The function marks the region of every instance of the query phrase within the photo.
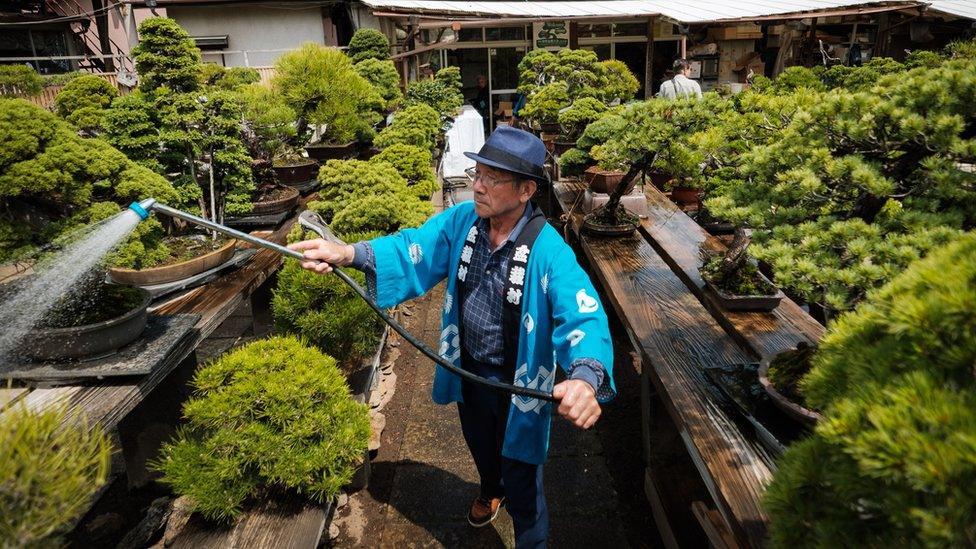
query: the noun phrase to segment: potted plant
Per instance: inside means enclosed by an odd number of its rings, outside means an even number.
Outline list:
[[[250,212],[250,216],[268,216],[277,214],[291,210],[296,207],[301,197],[299,189],[295,187],[271,184],[261,187],[254,195],[252,199],[252,206]]]
[[[374,141],[374,145],[382,149],[398,143],[413,145],[428,150],[433,150],[437,144],[437,138],[441,131],[441,118],[437,111],[428,105],[424,104],[417,104],[405,108],[395,113],[392,123],[378,134]]]
[[[295,111],[285,103],[280,93],[266,86],[260,85],[249,85],[239,88],[245,107],[245,139],[252,158],[264,164],[269,164],[275,181],[280,184],[295,187],[305,187],[317,178],[318,164],[315,160],[305,157],[302,150],[298,145],[299,137],[297,133]],[[270,183],[266,177],[255,178],[263,185]]]
[[[108,433],[97,424],[86,425],[77,414],[68,412],[64,406],[54,406],[41,411],[31,410],[22,402],[13,405],[0,416],[0,461],[0,483],[3,487],[3,511],[0,515],[0,537],[7,545],[23,547],[44,546],[63,546],[69,525],[86,511],[92,499],[106,482],[111,469],[112,444]]]
[[[778,306],[784,294],[769,281],[749,258],[747,252],[750,240],[747,230],[739,228],[726,252],[721,254],[714,254],[703,251],[703,261],[700,271],[707,292],[717,304],[727,311],[771,311]]]
[[[298,116],[296,132],[300,136],[306,135],[309,125],[324,128],[318,141],[306,147],[309,156],[319,161],[350,156],[355,152],[357,134],[368,133],[372,122],[365,120],[373,118],[368,114],[379,96],[370,83],[357,73],[349,58],[340,50],[306,42],[302,47],[281,56],[276,63],[276,72],[272,84]]]
[[[275,494],[289,493],[320,503],[330,500],[351,480],[368,447],[370,424],[367,406],[351,399],[347,383],[333,358],[293,337],[277,336],[246,345],[197,370],[193,382],[195,393],[182,407],[186,424],[175,440],[164,445],[153,467],[162,473],[162,481],[180,495],[188,497],[193,511],[212,521],[225,524],[234,520],[251,504]]]
[[[620,180],[612,191],[606,204],[584,216],[582,228],[589,233],[602,236],[626,236],[632,234],[640,223],[638,217],[628,212],[621,206],[620,201],[628,187],[632,189],[637,177],[649,164],[646,157],[631,165],[628,171]]]
[[[569,107],[558,113],[558,121],[562,131],[554,142],[554,154],[560,156],[570,149],[574,147],[585,129],[589,124],[600,118],[607,108],[603,102],[593,97],[581,97],[573,102]]]
[[[190,233],[164,237],[157,234],[152,253],[146,253],[145,247],[124,245],[109,256],[108,276],[114,283],[138,286],[151,286],[186,279],[215,268],[229,261],[234,256],[237,240],[222,236]]]
[[[113,352],[137,339],[145,329],[147,322],[147,308],[151,300],[150,293],[143,289],[104,283],[104,272],[96,272],[83,279],[66,295],[60,300],[30,329],[17,346],[17,353],[31,361],[42,362],[73,360],[102,355]],[[5,286],[4,293],[20,291],[32,278],[27,276]]]
[[[822,419],[822,415],[817,411],[810,408],[801,389],[800,380],[807,375],[812,367],[812,359],[816,350],[814,346],[801,342],[793,349],[779,353],[772,358],[761,361],[758,373],[760,383],[776,406],[796,421],[808,426],[812,426]]]
[[[560,133],[559,116],[560,111],[571,103],[567,90],[567,85],[563,82],[553,82],[540,88],[528,98],[524,107],[520,112],[520,116],[533,120],[543,133],[552,135],[554,140],[556,134]]]

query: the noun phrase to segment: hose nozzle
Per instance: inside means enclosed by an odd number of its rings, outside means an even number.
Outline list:
[[[133,202],[129,205],[129,209],[135,211],[139,216],[141,220],[146,220],[150,216],[150,212],[156,204],[156,199],[151,198],[138,202]]]

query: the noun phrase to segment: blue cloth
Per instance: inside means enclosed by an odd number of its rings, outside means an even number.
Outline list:
[[[551,392],[555,379],[556,363],[566,369],[578,360],[589,359],[603,365],[604,375],[595,394],[600,402],[607,402],[616,392],[612,374],[613,354],[606,315],[590,280],[576,261],[575,255],[554,228],[545,224],[527,258],[523,295],[505,297],[520,304],[522,316],[513,384]],[[379,306],[390,307],[423,294],[447,278],[442,320],[439,355],[461,368],[460,315],[455,305],[458,289],[456,280],[466,278],[459,266],[463,247],[475,243],[478,230],[474,225],[477,218],[472,202],[465,202],[432,217],[422,226],[370,241],[376,261],[376,293]],[[541,465],[546,459],[553,404],[532,398],[510,395],[510,405],[502,453],[507,458]],[[436,367],[432,398],[439,404],[462,401],[461,379],[443,368]]]
[[[480,218],[475,222],[478,232],[467,276],[465,280],[464,309],[462,313],[464,348],[477,361],[500,366],[504,361],[504,347],[502,321],[504,278],[507,273],[512,248],[532,215],[534,209],[530,201],[526,206],[523,214],[507,238],[506,242],[493,252],[488,234],[489,220]],[[582,358],[570,365],[569,379],[579,379],[585,381],[596,391],[602,385],[604,368],[597,360]],[[366,273],[370,294],[375,296],[375,256],[369,242],[361,242],[353,245],[356,252],[352,266]]]
[[[516,549],[546,547],[549,519],[543,484],[543,466],[506,458],[502,454],[504,435],[508,412],[508,399],[505,394],[465,381],[462,385],[463,402],[458,402],[458,411],[463,435],[471,453],[480,477],[481,496],[485,498],[505,497],[505,506],[513,521]],[[480,376],[499,381],[510,382],[509,378],[492,365],[476,362],[464,352],[462,360],[466,369]]]

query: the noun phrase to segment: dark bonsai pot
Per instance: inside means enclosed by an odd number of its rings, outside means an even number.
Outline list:
[[[557,122],[553,123],[539,123],[539,126],[542,133],[552,134],[559,133],[562,129],[561,125]]]
[[[119,286],[114,286],[106,290],[109,297],[124,291],[135,304],[121,315],[102,321],[68,327],[34,328],[25,337],[18,350],[30,360],[40,362],[60,361],[105,355],[129,344],[141,335],[147,325],[147,308],[151,301],[151,294],[142,288]]]
[[[554,154],[558,156],[563,154],[572,148],[577,144],[573,141],[562,140],[558,138],[553,143]]]
[[[591,166],[585,170],[585,180],[592,192],[610,194],[621,181],[626,174],[620,171],[603,170],[596,166]],[[633,189],[636,184],[637,178],[633,178],[622,194],[629,194]]]
[[[673,175],[658,171],[649,171],[648,175],[652,183],[655,187],[663,192],[674,178]]]
[[[371,145],[360,148],[358,159],[363,160],[368,160],[380,153],[383,150],[379,148]]]
[[[348,158],[356,153],[357,144],[356,140],[343,144],[333,144],[319,143],[308,145],[305,148],[310,158],[323,163],[331,159],[343,159]]]
[[[797,402],[789,398],[774,386],[769,377],[769,371],[772,361],[769,359],[763,359],[760,363],[758,371],[758,375],[760,383],[769,396],[773,403],[790,417],[795,420],[807,426],[811,427],[824,418],[819,412],[812,410]],[[771,360],[775,360],[781,355],[778,355]]]
[[[295,186],[303,184],[316,179],[318,174],[319,165],[315,160],[309,159],[304,159],[295,163],[286,162],[273,164],[272,168],[275,174],[278,183],[290,186]]]
[[[168,265],[143,269],[113,268],[108,269],[108,276],[114,283],[136,286],[148,286],[181,280],[185,279],[214,268],[230,260],[234,254],[237,241],[232,240],[220,248],[188,260]]]
[[[280,187],[275,189],[273,196],[265,196],[259,201],[253,203],[253,208],[249,215],[256,216],[276,214],[281,212],[290,210],[297,205],[300,197],[300,193],[298,189],[293,187]]]
[[[703,277],[707,293],[726,311],[737,311],[768,312],[774,310],[785,296],[783,292],[777,288],[763,275],[757,272],[757,274],[763,281],[776,290],[774,294],[768,295],[754,295],[744,296],[727,293],[710,282],[707,278]]]

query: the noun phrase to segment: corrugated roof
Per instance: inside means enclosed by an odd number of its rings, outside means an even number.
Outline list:
[[[976,20],[976,0],[926,0],[926,3],[930,4],[932,9],[942,12],[957,16]]]
[[[890,6],[894,8],[916,6],[922,3],[911,1],[858,2],[847,0],[700,0],[681,2],[677,0],[600,0],[584,2],[578,1],[473,2],[449,0],[361,0],[376,11],[387,11],[444,16],[544,18],[608,17],[661,16],[683,23],[701,23],[842,9],[857,9],[874,10],[880,7]],[[976,0],[928,0],[933,3],[950,4],[949,8],[965,11],[976,11]]]

